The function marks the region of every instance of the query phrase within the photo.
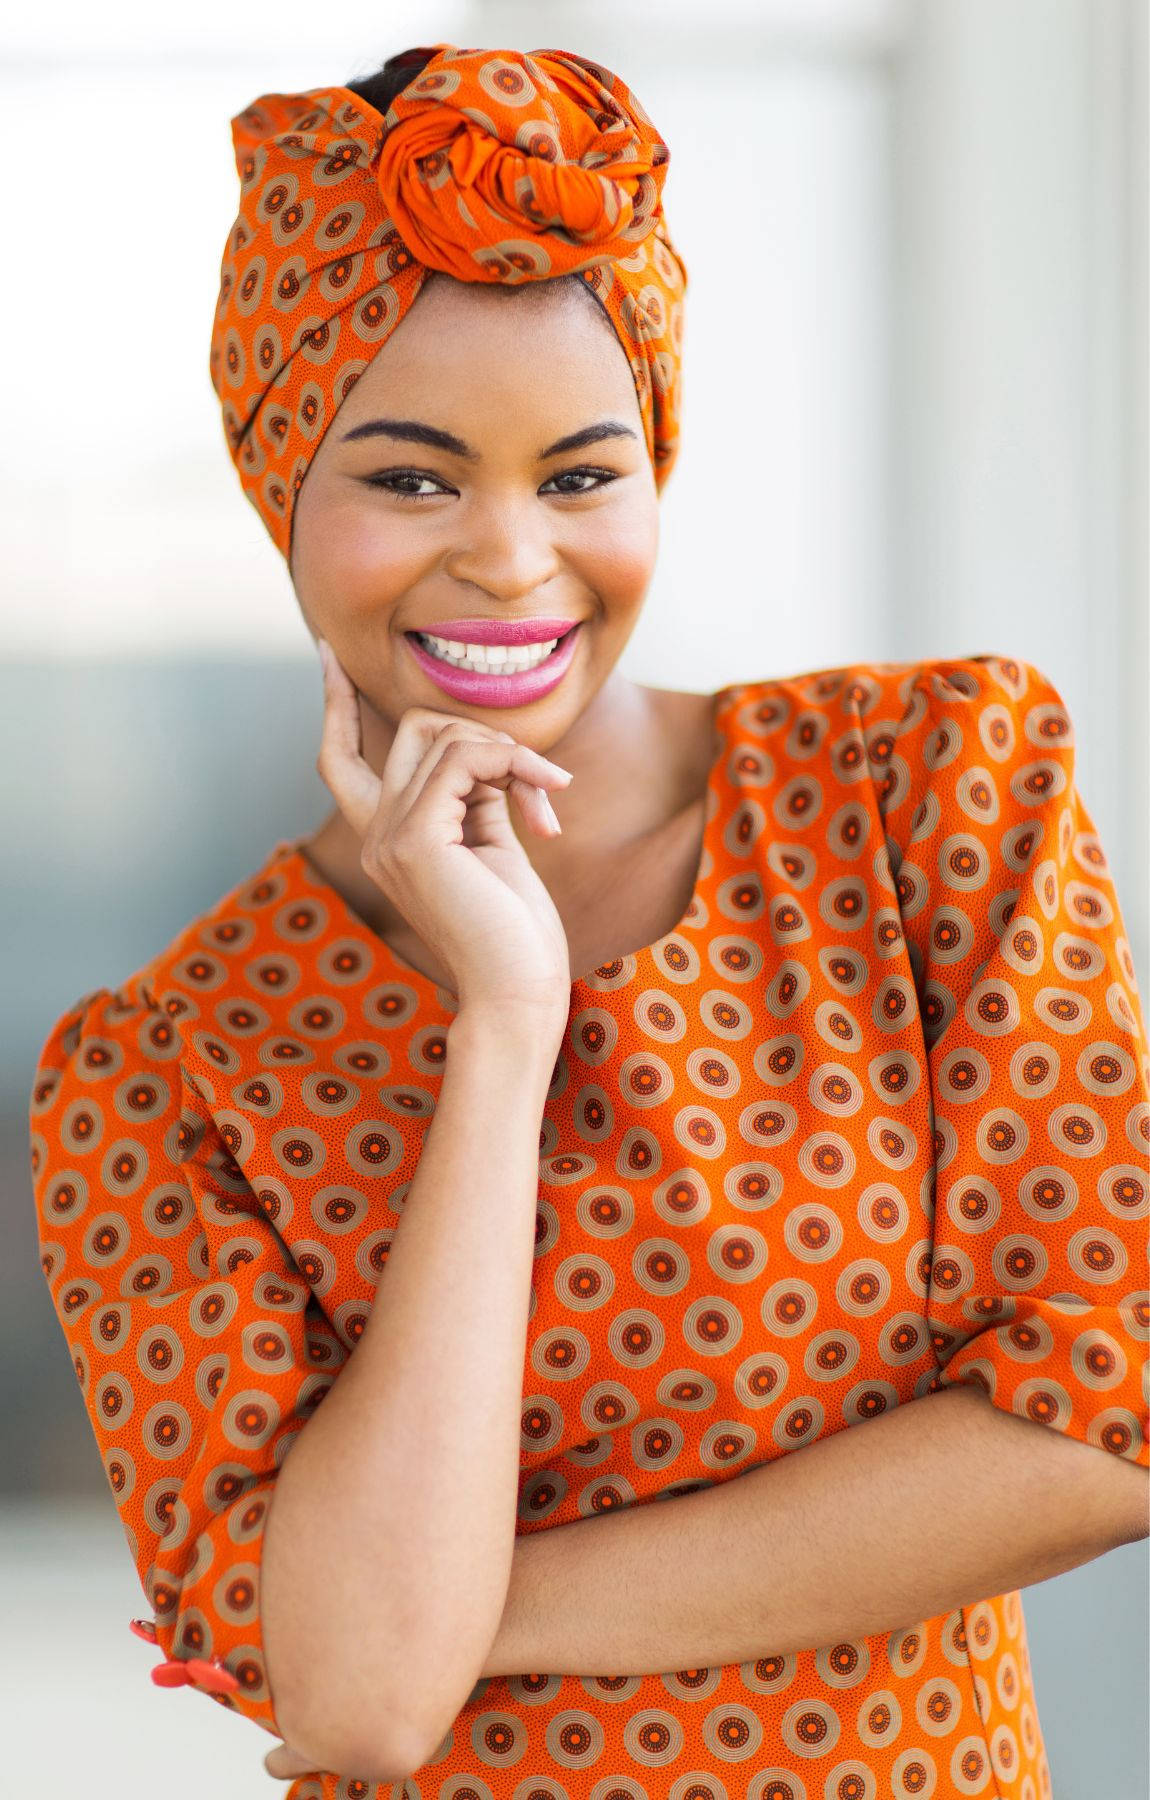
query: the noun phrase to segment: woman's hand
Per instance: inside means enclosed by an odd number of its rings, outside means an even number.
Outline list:
[[[317,768],[362,844],[361,865],[451,975],[460,1007],[526,1008],[566,1017],[571,978],[567,940],[556,908],[511,827],[507,798],[513,798],[529,828],[545,836],[560,830],[546,790],[566,786],[572,775],[508,735],[478,722],[423,707],[411,707],[402,715],[380,777],[363,758],[358,691],[329,647],[320,640],[325,666],[325,717]]]

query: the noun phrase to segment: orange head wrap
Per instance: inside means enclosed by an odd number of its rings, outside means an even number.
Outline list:
[[[663,225],[660,196],[670,153],[632,92],[608,70],[570,52],[468,50],[441,43],[390,59],[416,71],[383,114],[346,86],[261,96],[231,121],[242,198],[223,258],[209,363],[230,451],[246,493],[284,557],[289,558],[294,504],[311,460],[336,412],[369,361],[411,308],[430,269],[467,281],[517,283],[578,273],[610,318],[631,367],[657,486],[661,491],[677,451],[683,297],[688,275]]]

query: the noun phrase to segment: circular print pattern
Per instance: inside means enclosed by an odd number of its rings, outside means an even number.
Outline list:
[[[956,662],[856,667],[720,689],[695,890],[674,931],[577,979],[537,1133],[539,1173],[521,1403],[517,1530],[526,1533],[721,1485],[816,1442],[961,1382],[1007,1413],[1147,1466],[1142,1382],[1146,1364],[1147,1044],[1117,897],[1073,779],[1062,704],[1036,669],[989,655]],[[408,1208],[419,1203],[419,1158],[453,1055],[454,997],[389,951],[310,862],[302,841],[285,843],[124,986],[87,995],[58,1020],[42,1051],[30,1101],[32,1165],[44,1272],[165,1658],[215,1657],[236,1683],[217,1700],[275,1730],[260,1627],[260,1568],[268,1507],[283,1460],[364,1335]],[[1050,1795],[1019,1595],[1009,1594],[875,1634],[724,1662],[641,1675],[521,1673],[479,1681],[417,1783],[425,1796],[503,1800],[888,1800],[888,1796]],[[338,163],[308,164],[328,115],[320,105],[273,190],[253,157],[248,192],[290,244],[304,290],[315,232],[354,270],[358,202]],[[471,51],[490,62],[484,106],[506,106],[545,159],[545,64]],[[235,254],[254,318],[287,265],[250,242]],[[672,1582],[697,1578],[687,1529],[646,1573],[654,1618]],[[328,396],[324,343],[312,338],[306,401],[318,425]],[[301,1785],[318,1800],[387,1790],[327,1772]],[[595,131],[625,141],[629,127],[604,80]],[[723,1579],[745,1604],[743,1547],[732,1538]],[[280,329],[313,300],[280,292]],[[614,1612],[600,1624],[623,1644],[631,1622]]]

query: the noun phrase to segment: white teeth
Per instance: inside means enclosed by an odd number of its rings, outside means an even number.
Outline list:
[[[425,633],[416,633],[421,646],[432,655],[455,666],[495,674],[506,674],[540,665],[549,656],[560,640],[554,639],[538,644],[514,646],[469,644],[454,640],[448,640]]]

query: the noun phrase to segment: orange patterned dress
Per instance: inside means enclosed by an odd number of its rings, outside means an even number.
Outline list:
[[[518,1530],[536,1531],[721,1481],[955,1383],[977,1383],[1000,1408],[1146,1466],[1147,1043],[1129,949],[1102,848],[1074,783],[1071,723],[1055,689],[1032,666],[981,657],[855,667],[728,686],[715,697],[723,747],[710,772],[703,853],[689,909],[668,936],[577,981],[541,1124],[535,1269],[524,1365]],[[376,938],[301,852],[288,842],[121,987],[82,997],[52,1028],[34,1080],[30,1131],[43,1263],[153,1620],[138,1625],[164,1652],[158,1679],[192,1684],[273,1731],[276,1723],[260,1642],[260,1543],[278,1467],[363,1332],[442,1081],[452,998]],[[1049,1800],[1051,1787],[1017,1591],[890,1632],[733,1665],[638,1676],[520,1675],[479,1681],[432,1760],[389,1791],[342,1771],[297,1779],[292,1800],[729,1800]]]

